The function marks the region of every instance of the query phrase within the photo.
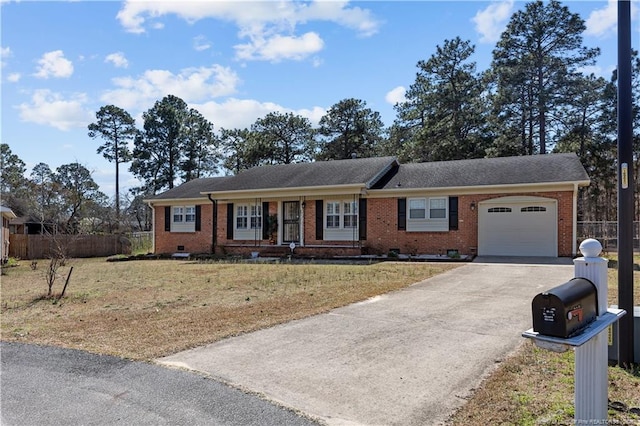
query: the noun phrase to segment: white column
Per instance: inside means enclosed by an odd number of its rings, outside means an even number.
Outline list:
[[[605,424],[608,417],[607,409],[608,395],[608,354],[606,330],[575,349],[575,420],[580,423],[589,424]],[[580,250],[584,257],[574,259],[575,277],[585,278],[594,283],[597,289],[598,315],[601,316],[607,312],[607,305],[608,289],[607,276],[608,260],[600,257],[602,246],[597,240],[587,239],[580,244]]]

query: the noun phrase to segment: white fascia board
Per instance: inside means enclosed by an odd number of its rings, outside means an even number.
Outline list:
[[[219,200],[232,200],[261,198],[262,199],[278,197],[298,197],[303,196],[307,197],[331,195],[358,194],[364,193],[365,189],[365,184],[360,184],[354,185],[351,184],[347,185],[324,186],[306,187],[284,188],[273,188],[257,190],[253,189],[249,190],[229,191],[202,192],[203,195],[209,195],[212,199]]]
[[[468,195],[483,194],[506,193],[533,192],[568,191],[574,191],[575,186],[588,186],[590,181],[572,181],[568,182],[546,183],[513,184],[511,185],[493,185],[454,187],[428,188],[399,188],[375,190],[370,190],[366,193],[368,198],[384,198],[427,193],[437,195]]]
[[[153,207],[158,206],[184,205],[208,204],[212,202],[208,198],[204,197],[202,198],[186,198],[164,199],[144,199],[143,202]]]

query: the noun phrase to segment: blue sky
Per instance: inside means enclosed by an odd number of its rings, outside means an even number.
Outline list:
[[[244,128],[271,111],[294,112],[317,122],[330,106],[345,98],[361,98],[390,125],[395,117],[393,106],[414,81],[417,61],[429,58],[444,41],[458,36],[476,45],[475,60],[480,71],[489,67],[492,51],[510,16],[527,3],[515,1],[323,1],[317,2],[259,1],[144,2],[140,1],[47,1],[41,2],[0,0],[1,28],[1,140],[27,164],[28,170],[41,161],[53,168],[76,161],[88,168],[103,192],[113,197],[115,167],[95,152],[101,141],[87,137],[87,125],[95,120],[95,112],[103,105],[113,104],[126,109],[142,125],[141,114],[169,93],[180,97],[214,123],[214,128]],[[597,65],[587,71],[608,78],[617,62],[616,1],[564,1],[571,11],[580,14],[587,24],[584,45],[603,49]],[[632,46],[638,50],[640,2],[632,0]],[[121,189],[139,186],[124,164],[121,168]]]

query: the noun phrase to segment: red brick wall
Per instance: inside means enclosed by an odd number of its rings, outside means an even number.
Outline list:
[[[478,206],[481,201],[507,196],[536,196],[554,199],[558,201],[558,256],[572,256],[573,210],[573,199],[571,190],[558,192],[469,195],[459,196],[459,230],[444,232],[410,232],[397,230],[397,198],[383,199],[372,198],[367,200],[367,240],[362,242],[362,249],[371,254],[386,254],[392,249],[398,249],[405,254],[446,254],[448,249],[458,250],[460,254],[476,254],[478,242]],[[212,237],[212,204],[204,204],[202,208],[201,218],[202,231],[194,233],[164,233],[164,207],[156,207],[156,253],[176,253],[178,245],[185,245],[185,252],[198,253],[207,253],[211,251]],[[297,248],[296,253],[301,254],[323,256],[360,254],[361,250],[357,242],[316,240],[315,219],[315,200],[309,199],[305,202],[304,217],[304,247]],[[230,241],[226,239],[227,231],[227,204],[218,203],[216,253],[232,253],[248,255],[252,251],[269,250],[269,240],[249,241]],[[271,201],[268,214],[276,214],[278,203]],[[474,212],[469,207],[473,201],[476,206]]]
[[[193,232],[169,232],[165,231],[165,206],[159,206],[155,207],[155,221],[154,226],[155,248],[155,252],[159,254],[164,253],[174,253],[179,252],[178,246],[184,246],[183,252],[188,253],[210,253],[212,245],[213,224],[212,215],[212,203],[201,204],[201,231]]]
[[[391,249],[399,249],[401,253],[414,254],[446,254],[447,249],[456,249],[462,254],[471,254],[477,252],[478,238],[478,205],[482,201],[503,197],[507,194],[488,194],[478,195],[459,196],[459,230],[444,232],[410,232],[397,230],[397,199],[368,199],[368,228],[366,245],[372,253],[386,253]],[[558,256],[572,256],[573,212],[573,200],[571,191],[556,192],[508,194],[510,196],[536,196],[554,199],[558,201]],[[471,210],[470,206],[473,201],[476,206],[475,210]]]

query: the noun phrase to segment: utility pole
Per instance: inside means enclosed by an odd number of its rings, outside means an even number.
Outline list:
[[[618,301],[619,307],[628,313],[619,320],[619,364],[628,369],[634,362],[633,267],[633,219],[634,213],[633,196],[633,181],[632,132],[632,84],[631,55],[631,25],[630,0],[618,0],[618,85],[617,90],[618,96],[617,107],[618,141],[618,257]]]

